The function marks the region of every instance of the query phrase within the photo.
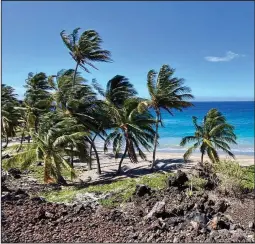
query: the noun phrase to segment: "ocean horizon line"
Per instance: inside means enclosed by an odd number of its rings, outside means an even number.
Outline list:
[[[217,102],[254,102],[254,100],[239,100],[235,101],[231,100],[218,100],[208,101],[210,100],[206,101],[199,101],[195,100],[194,102],[193,100],[193,104],[195,102],[201,102],[206,103],[206,102],[210,103]]]

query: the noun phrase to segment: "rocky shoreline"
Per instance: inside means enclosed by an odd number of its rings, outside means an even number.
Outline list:
[[[254,193],[246,194],[241,200],[231,197],[225,197],[216,192],[210,183],[204,192],[195,192],[189,195],[185,189],[185,183],[187,179],[186,173],[180,171],[168,179],[168,187],[163,190],[154,190],[144,185],[137,185],[136,191],[127,203],[110,209],[101,206],[95,201],[82,200],[70,205],[64,204],[50,203],[39,197],[30,197],[27,190],[12,190],[5,186],[5,195],[2,195],[2,242],[94,242],[175,242],[254,242]],[[211,184],[215,181],[212,176]],[[207,174],[200,171],[200,175]]]

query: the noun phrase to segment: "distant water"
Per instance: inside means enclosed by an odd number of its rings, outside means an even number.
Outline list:
[[[173,116],[169,115],[166,111],[162,113],[163,122],[165,127],[159,129],[160,141],[159,150],[164,151],[174,151],[176,152],[181,151],[185,151],[185,148],[179,146],[181,138],[190,135],[194,135],[194,127],[192,121],[192,116],[198,117],[198,123],[202,122],[204,115],[212,108],[216,108],[226,117],[227,121],[235,127],[235,133],[237,136],[237,145],[230,145],[233,153],[238,154],[254,155],[254,101],[248,101],[246,102],[194,102],[194,107],[186,109],[182,112],[175,111]]]
[[[226,117],[227,121],[235,127],[234,131],[237,136],[237,145],[230,145],[231,149],[234,154],[254,155],[254,101],[248,101],[246,102],[193,102],[194,106],[186,109],[182,112],[174,111],[174,116],[172,116],[166,112],[162,110],[162,116],[164,127],[159,127],[159,142],[158,151],[167,152],[185,152],[188,147],[180,147],[179,145],[182,138],[189,135],[193,135],[195,130],[192,121],[192,116],[198,117],[198,123],[202,122],[203,118],[206,114],[211,108],[216,108]],[[98,142],[103,147],[103,142],[99,140]]]

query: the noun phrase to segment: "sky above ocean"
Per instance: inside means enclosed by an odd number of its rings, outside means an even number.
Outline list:
[[[14,86],[18,95],[22,97],[24,90],[23,86],[29,72],[37,73],[44,72],[48,75],[56,74],[59,70],[64,69],[74,68],[75,64],[61,40],[60,33],[63,29],[70,33],[75,27],[81,27],[83,31],[89,29],[94,29],[99,32],[104,42],[103,48],[110,50],[112,54],[113,63],[100,63],[96,65],[100,70],[91,70],[91,74],[83,72],[83,76],[90,82],[94,77],[104,86],[113,77],[118,74],[126,76],[134,85],[140,96],[147,97],[146,80],[147,74],[150,69],[159,70],[162,64],[168,64],[176,69],[176,75],[186,80],[185,84],[191,88],[196,100],[204,101],[223,100],[253,100],[254,94],[254,2],[239,1],[235,2],[138,2],[59,2],[49,1],[27,2],[15,1],[17,2],[3,1],[2,6],[2,83]]]

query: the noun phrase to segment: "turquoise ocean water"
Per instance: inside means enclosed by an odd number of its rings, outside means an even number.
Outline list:
[[[198,121],[201,122],[204,116],[211,108],[215,108],[222,112],[227,119],[227,121],[235,127],[235,132],[237,136],[237,145],[231,145],[232,151],[236,154],[241,154],[254,155],[254,102],[252,101],[250,102],[194,102],[194,107],[186,109],[182,112],[175,112],[173,116],[169,115],[165,112],[163,112],[163,119],[165,128],[159,128],[160,141],[159,150],[164,151],[183,151],[186,149],[179,146],[180,141],[182,137],[194,134],[194,129],[192,121],[192,116],[198,117]]]
[[[237,145],[230,145],[232,150],[234,154],[254,155],[254,102],[253,101],[245,102],[193,102],[194,107],[189,108],[184,110],[183,112],[175,111],[173,116],[164,111],[163,110],[162,115],[164,126],[159,128],[159,137],[160,135],[158,151],[167,152],[185,152],[187,147],[184,148],[179,146],[182,137],[190,135],[193,135],[194,131],[192,120],[192,116],[198,117],[198,122],[200,123],[207,112],[212,108],[216,108],[226,116],[228,122],[235,127],[235,132],[237,136]],[[98,141],[101,147],[103,143],[102,141]]]

